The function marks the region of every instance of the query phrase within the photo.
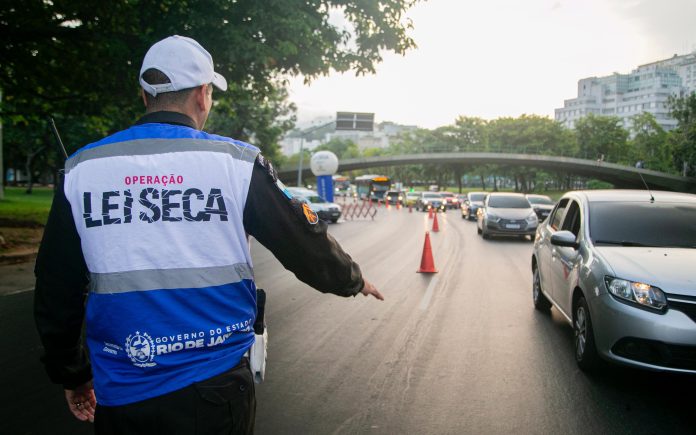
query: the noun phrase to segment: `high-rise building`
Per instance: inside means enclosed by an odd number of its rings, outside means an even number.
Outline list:
[[[631,128],[631,118],[643,112],[652,113],[660,125],[666,130],[674,129],[677,123],[669,114],[668,99],[670,95],[685,95],[696,91],[696,51],[681,56],[675,55],[671,58],[639,66],[629,74],[615,74],[603,77],[592,77],[579,80],[577,97],[564,101],[564,107],[555,109],[555,119],[571,129],[577,120],[591,113],[596,115],[615,116],[621,118],[626,129]]]

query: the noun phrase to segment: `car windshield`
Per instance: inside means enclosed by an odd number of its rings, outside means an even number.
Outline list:
[[[674,203],[631,203],[597,202],[590,204],[590,238],[598,245],[696,248],[696,204]]]
[[[425,199],[441,199],[441,197],[439,194],[433,193],[427,193],[423,195],[424,200]]]
[[[522,196],[491,196],[488,201],[488,206],[492,208],[530,208],[530,205],[526,198]]]
[[[555,204],[553,200],[552,201],[549,197],[541,196],[530,196],[526,198],[528,199],[528,201],[532,204],[549,205],[553,205]]]
[[[409,192],[408,194],[407,192],[407,197],[410,198],[417,198],[419,195],[419,193],[415,192]]]
[[[328,202],[319,196],[314,195],[312,196],[304,196],[304,197],[308,202],[313,203],[323,203]]]
[[[475,201],[479,202],[484,200],[486,194],[469,194],[469,197],[470,201]]]

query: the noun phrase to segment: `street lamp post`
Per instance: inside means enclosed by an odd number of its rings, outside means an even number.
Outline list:
[[[334,120],[329,122],[321,125],[310,129],[306,131],[301,134],[301,140],[298,170],[297,181],[297,187],[302,187],[302,178],[303,156],[303,148],[305,136],[315,131],[333,124],[336,122]]]
[[[297,178],[297,187],[302,187],[302,177],[303,155],[304,136],[305,135],[301,136],[301,142],[299,154],[299,162]]]

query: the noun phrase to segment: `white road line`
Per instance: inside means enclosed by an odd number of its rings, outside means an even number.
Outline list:
[[[432,297],[433,291],[439,279],[439,277],[437,276],[432,278],[432,280],[427,288],[425,293],[421,301],[420,308],[420,309],[424,311],[428,308],[430,301]]]
[[[34,289],[33,285],[32,287],[27,288],[14,291],[6,293],[2,296],[6,296],[13,295],[23,293],[29,291],[33,291]]]

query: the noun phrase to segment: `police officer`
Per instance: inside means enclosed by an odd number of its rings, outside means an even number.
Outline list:
[[[246,356],[254,340],[253,326],[256,313],[256,292],[247,235],[252,235],[301,280],[320,291],[347,297],[361,293],[382,300],[380,292],[363,278],[359,268],[326,231],[326,225],[306,205],[292,198],[279,180],[271,164],[250,144],[202,131],[212,105],[213,86],[225,92],[227,81],[214,70],[212,57],[201,45],[188,37],[172,36],[153,44],[144,59],[139,77],[147,113],[133,126],[80,149],[66,161],[64,177],[55,196],[36,264],[35,320],[46,353],[42,359],[52,381],[63,385],[69,409],[78,419],[94,421],[97,434],[253,433],[255,410],[254,384]],[[80,337],[84,320],[89,358]]]

